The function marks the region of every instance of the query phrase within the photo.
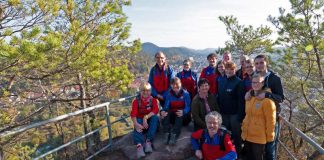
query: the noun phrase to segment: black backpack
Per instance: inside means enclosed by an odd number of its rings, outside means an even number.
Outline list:
[[[225,127],[221,127],[219,128],[220,132],[220,138],[219,140],[220,144],[220,148],[223,152],[224,151],[226,150],[224,142],[225,136],[225,135],[229,135],[230,137],[231,133],[232,132],[228,131]],[[208,130],[207,129],[203,129],[203,132],[200,138],[200,141],[199,139],[201,150],[202,148],[203,143],[204,145],[205,139],[204,135],[207,134],[208,134]]]

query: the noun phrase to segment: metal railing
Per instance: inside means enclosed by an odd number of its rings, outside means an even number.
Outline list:
[[[68,142],[41,155],[33,159],[37,160],[45,157],[50,154],[54,153],[81,140],[82,140],[91,135],[107,127],[109,136],[109,141],[107,145],[85,159],[87,159],[87,160],[91,159],[100,153],[112,146],[112,132],[111,125],[125,119],[129,117],[130,116],[123,116],[120,118],[112,122],[110,122],[110,114],[109,109],[110,111],[109,105],[115,103],[120,102],[136,97],[136,95],[135,95],[127,97],[116,100],[115,100],[90,107],[80,110],[59,116],[51,119],[24,126],[18,127],[11,130],[0,133],[0,138],[6,137],[12,135],[18,134],[33,128],[36,128],[47,124],[56,122],[75,116],[91,111],[101,108],[105,107],[107,125],[102,126],[86,134],[76,138],[73,140]],[[313,147],[321,154],[323,155],[324,153],[324,149],[318,144],[305,134],[297,128],[293,126],[290,122],[285,119],[284,117],[280,116],[280,120],[286,125],[294,131],[298,135]],[[279,143],[289,155],[292,159],[296,159],[295,157],[281,141],[279,139]]]
[[[46,156],[56,152],[79,141],[84,139],[89,136],[107,127],[108,128],[109,140],[108,144],[104,147],[87,158],[86,157],[87,160],[92,158],[108,148],[112,146],[112,132],[111,125],[125,119],[129,117],[130,116],[123,116],[120,118],[112,122],[110,122],[110,116],[109,105],[115,103],[120,102],[136,97],[136,95],[126,97],[115,100],[90,107],[80,110],[66,114],[47,120],[40,122],[15,128],[11,130],[0,133],[0,138],[1,138],[16,134],[21,133],[30,129],[39,127],[47,124],[56,122],[75,116],[91,111],[101,108],[105,107],[106,115],[106,119],[107,125],[102,126],[86,134],[76,138],[71,141],[70,141],[39,156],[34,158],[36,160],[46,157]]]
[[[291,129],[304,140],[309,144],[321,154],[323,155],[324,153],[324,149],[317,143],[301,131],[292,124],[290,122],[280,115],[279,116],[280,120]],[[291,158],[295,160],[297,159],[281,141],[279,139],[279,144],[281,145]]]

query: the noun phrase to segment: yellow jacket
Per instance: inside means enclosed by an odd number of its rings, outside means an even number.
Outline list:
[[[245,109],[246,115],[243,121],[242,128],[242,139],[251,142],[259,144],[265,144],[266,142],[270,142],[274,140],[275,133],[274,132],[275,125],[276,121],[276,108],[275,104],[271,99],[265,98],[261,100],[256,99],[258,98],[252,97],[250,100],[246,101]]]

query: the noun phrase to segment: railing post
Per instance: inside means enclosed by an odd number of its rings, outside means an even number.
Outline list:
[[[112,131],[110,119],[109,104],[109,103],[105,106],[106,112],[106,119],[108,131],[109,137],[109,141],[108,145],[112,145]]]
[[[4,156],[3,151],[1,146],[0,148],[0,160],[4,160]]]

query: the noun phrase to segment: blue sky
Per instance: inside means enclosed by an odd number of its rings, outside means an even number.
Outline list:
[[[212,48],[223,47],[226,40],[230,38],[227,34],[224,24],[218,20],[218,16],[233,15],[238,18],[240,24],[251,25],[256,27],[262,24],[272,27],[270,23],[266,20],[269,15],[279,15],[279,7],[283,7],[289,9],[290,5],[288,0],[132,0],[132,5],[124,8],[125,13],[128,17],[128,21],[132,24],[130,40],[140,38],[142,42],[152,42],[162,47],[181,46],[197,49]]]

